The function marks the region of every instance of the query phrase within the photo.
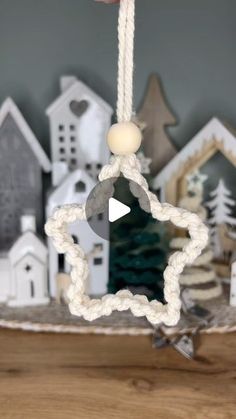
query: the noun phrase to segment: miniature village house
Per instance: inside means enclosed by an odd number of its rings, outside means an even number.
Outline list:
[[[88,280],[87,292],[92,295],[100,295],[105,293],[107,289],[108,278],[109,250],[109,242],[98,236],[91,228],[87,221],[82,221],[70,225],[69,230],[75,242],[81,245],[84,250],[89,263],[90,273]],[[53,191],[49,197],[47,207],[47,216],[52,215],[54,209],[59,206],[69,203],[84,204],[90,192],[95,186],[95,181],[82,169],[77,169],[68,175],[60,185]],[[51,240],[49,240],[49,283],[51,296],[60,300],[60,291],[64,300],[65,290],[61,289],[61,277],[60,273],[70,273],[70,265],[68,265],[63,254],[58,254]],[[100,223],[100,228],[104,231],[109,229],[108,221],[102,214],[98,214],[96,222]]]
[[[0,285],[0,303],[6,303],[10,294],[10,263],[9,261],[7,252],[2,252],[0,255],[0,272],[1,276]]]
[[[1,275],[1,283],[0,292],[1,302],[4,302],[10,306],[28,306],[45,304],[49,302],[47,280],[47,260],[48,252],[46,247],[36,234],[36,226],[35,217],[31,215],[25,215],[21,217],[21,234],[6,255],[0,259]]]
[[[60,81],[61,93],[59,97],[50,105],[46,112],[49,118],[50,124],[51,149],[52,163],[53,167],[52,172],[52,177],[53,185],[57,187],[64,175],[63,170],[63,165],[58,165],[58,162],[66,163],[71,172],[77,168],[84,169],[96,180],[102,165],[108,162],[109,156],[109,151],[105,141],[106,135],[111,123],[112,108],[100,97],[87,86],[75,77],[71,76],[63,76]]]
[[[43,217],[42,194],[42,171],[49,172],[51,168],[50,162],[35,136],[12,99],[7,98],[0,109],[0,251],[7,251],[19,235],[20,231],[20,217],[26,211],[31,210],[36,216],[37,226],[42,226]]]
[[[196,134],[178,154],[158,173],[153,182],[153,188],[160,192],[160,198],[162,202],[165,201],[170,203],[176,205],[181,197],[185,196],[187,191],[187,179],[190,174],[200,169],[215,153],[220,152],[231,162],[233,166],[236,166],[236,138],[230,130],[217,118],[212,118],[201,130],[198,134]]]

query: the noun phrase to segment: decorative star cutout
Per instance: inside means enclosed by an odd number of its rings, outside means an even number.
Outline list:
[[[139,184],[146,194],[150,202],[150,208],[153,218],[159,221],[171,221],[176,227],[188,229],[190,239],[183,249],[172,254],[168,261],[168,264],[163,274],[164,280],[164,292],[165,304],[155,300],[149,301],[145,295],[133,295],[129,290],[123,290],[113,294],[108,294],[100,299],[91,299],[85,293],[86,285],[89,275],[89,267],[84,250],[79,245],[74,243],[73,239],[68,230],[69,225],[77,220],[86,220],[85,205],[72,204],[63,206],[55,210],[53,216],[46,222],[45,229],[47,235],[52,237],[56,248],[59,253],[65,253],[67,262],[72,265],[71,276],[72,283],[68,291],[69,307],[72,314],[83,317],[87,320],[91,321],[103,316],[108,316],[115,310],[122,311],[130,309],[134,316],[140,317],[145,316],[153,324],[163,323],[169,326],[176,324],[180,317],[180,310],[181,306],[179,277],[185,267],[195,260],[208,243],[208,230],[199,217],[183,209],[174,207],[168,203],[161,204],[153,193],[149,191],[147,182],[140,172],[140,164],[135,154],[124,156],[115,156],[111,158],[111,162],[103,168],[99,176],[100,181],[117,178],[122,173],[125,178]],[[137,196],[137,197],[142,208],[142,197]],[[103,202],[105,197],[98,195],[99,200]],[[91,207],[91,215],[95,209]]]
[[[197,189],[201,189],[203,188],[203,184],[208,178],[208,176],[202,173],[198,170],[195,170],[195,171],[191,173],[186,177],[188,186],[188,191],[190,191],[190,192]]]
[[[149,167],[152,161],[152,159],[145,156],[143,152],[141,151],[137,153],[137,158],[139,159],[141,166],[141,173],[144,174],[150,174],[150,167]]]

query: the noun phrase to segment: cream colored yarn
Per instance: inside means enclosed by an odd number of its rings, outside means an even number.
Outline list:
[[[59,253],[65,253],[67,262],[72,266],[71,275],[72,283],[68,291],[69,307],[72,314],[83,317],[87,320],[91,321],[102,316],[108,316],[115,310],[122,311],[130,309],[134,316],[140,317],[145,316],[153,324],[164,323],[170,326],[175,324],[179,321],[181,304],[180,295],[179,277],[185,266],[194,262],[208,242],[208,230],[199,217],[184,209],[176,208],[166,203],[161,204],[155,195],[149,191],[147,182],[141,174],[140,164],[135,154],[124,156],[119,155],[111,157],[110,164],[103,167],[99,176],[100,181],[118,177],[121,173],[127,179],[136,183],[145,191],[150,203],[150,208],[153,218],[160,221],[170,221],[178,227],[189,229],[190,241],[183,246],[183,250],[173,253],[163,274],[164,278],[164,294],[166,305],[153,299],[150,303],[145,295],[133,295],[129,290],[123,290],[113,294],[106,295],[100,299],[90,299],[85,293],[87,279],[89,274],[88,263],[83,250],[79,245],[74,243],[72,236],[68,233],[68,225],[78,220],[86,220],[85,205],[72,204],[56,209],[53,215],[46,223],[45,230],[48,236],[52,237],[55,247]],[[132,114],[133,59],[134,21],[134,0],[121,0],[119,20],[119,62],[117,116],[118,122],[130,121]],[[131,181],[130,185],[132,193],[137,196],[135,185]],[[140,205],[145,211],[145,204],[140,197]]]

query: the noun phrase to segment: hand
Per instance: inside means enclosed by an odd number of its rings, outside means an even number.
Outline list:
[[[119,0],[94,0],[97,2],[102,2],[108,4],[113,4],[118,3],[121,1]]]

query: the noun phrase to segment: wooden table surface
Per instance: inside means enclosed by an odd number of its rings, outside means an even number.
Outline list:
[[[210,419],[236,418],[236,334],[202,336],[196,361],[188,361],[171,348],[159,350],[152,349],[150,337],[107,336],[56,334],[38,334],[0,329],[0,419],[94,419],[133,418],[137,419],[162,418]]]

